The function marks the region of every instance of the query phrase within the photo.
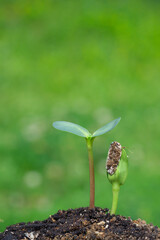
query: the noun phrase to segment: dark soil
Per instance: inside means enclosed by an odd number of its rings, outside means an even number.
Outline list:
[[[133,239],[139,240],[138,239],[150,240],[155,239],[160,239],[160,229],[156,226],[151,225],[153,224],[146,224],[146,222],[139,219],[134,221],[129,218],[117,215],[110,215],[107,209],[103,209],[96,207],[95,209],[83,208],[74,209],[70,209],[66,211],[60,210],[55,214],[51,216],[47,219],[43,221],[37,221],[26,223],[21,223],[9,226],[4,232],[0,234],[0,239],[7,240],[52,240],[50,239],[59,240],[69,240],[84,239],[95,240],[93,239],[102,240],[100,239],[109,240],[120,239],[124,240]]]

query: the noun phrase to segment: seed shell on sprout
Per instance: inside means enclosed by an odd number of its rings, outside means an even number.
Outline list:
[[[108,174],[113,175],[115,172],[119,163],[121,156],[122,152],[122,148],[121,144],[115,141],[116,142],[112,142],[109,149],[106,163],[106,169],[108,173]]]

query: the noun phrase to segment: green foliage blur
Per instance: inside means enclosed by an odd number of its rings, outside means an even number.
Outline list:
[[[134,219],[141,218],[160,226],[159,220],[160,210],[159,204],[160,198],[160,39],[160,1],[134,0],[114,1],[82,0],[78,1],[38,0],[6,0],[0,2],[0,232],[8,225],[24,221],[43,220],[60,209],[76,208],[89,205],[89,170],[86,146],[85,140],[71,134],[58,131],[51,126],[53,122],[59,120],[74,122],[83,126],[92,132],[121,115],[121,120],[114,130],[95,139],[94,146],[96,189],[96,206],[111,208],[112,196],[111,186],[106,177],[105,165],[108,149],[112,141],[118,141],[125,147],[129,157],[129,173],[125,185],[121,187],[117,214],[130,216]]]

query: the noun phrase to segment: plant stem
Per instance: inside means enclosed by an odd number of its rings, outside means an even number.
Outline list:
[[[112,188],[113,196],[112,205],[111,214],[115,214],[116,212],[118,202],[118,198],[120,187],[119,183],[115,182],[113,183],[112,184]]]
[[[94,208],[95,206],[95,185],[94,170],[93,152],[92,148],[93,140],[95,138],[88,138],[86,139],[87,141],[88,157],[89,161],[89,165],[90,181],[90,208]]]

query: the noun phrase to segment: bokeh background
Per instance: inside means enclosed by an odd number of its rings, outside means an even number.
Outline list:
[[[71,134],[60,132],[52,127],[53,121],[63,120],[77,123],[87,128],[92,132],[112,120],[120,116],[122,120],[114,130],[96,139],[94,143],[94,151],[96,186],[96,206],[111,208],[112,197],[111,186],[107,180],[105,170],[105,161],[110,143],[115,140],[120,142],[127,150],[129,157],[129,174],[125,185],[121,188],[118,209],[117,213],[135,218],[141,218],[160,226],[159,218],[160,212],[160,95],[160,2],[155,0],[114,1],[82,0],[78,1],[38,0],[6,0],[0,2],[0,231],[4,230],[6,226],[17,222],[39,220],[45,219],[59,209],[75,208],[89,205],[89,173],[86,144],[84,139]]]

